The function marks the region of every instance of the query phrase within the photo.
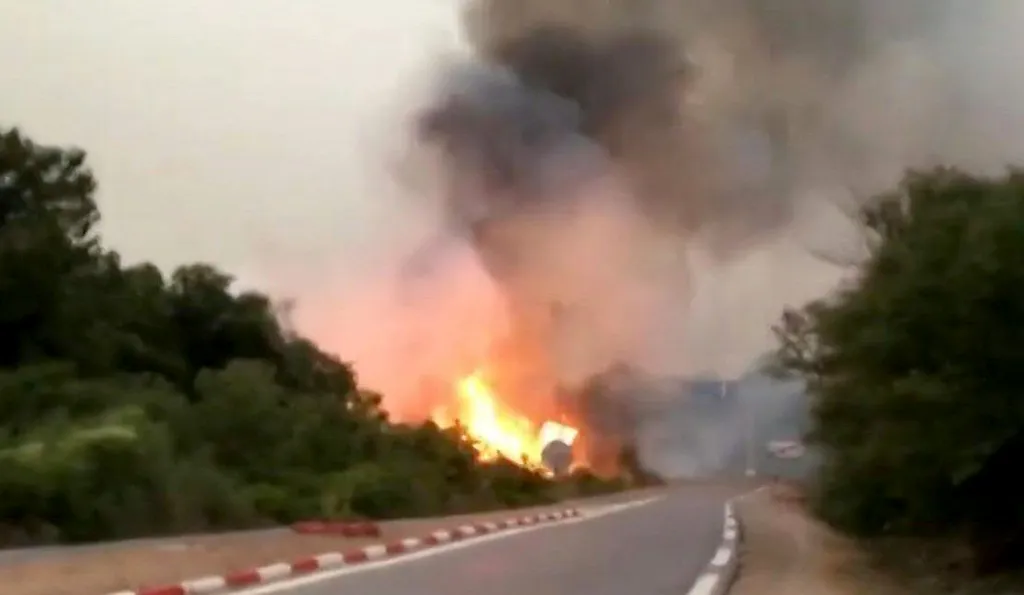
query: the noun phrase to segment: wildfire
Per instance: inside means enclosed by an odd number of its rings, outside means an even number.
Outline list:
[[[557,439],[571,446],[579,433],[578,429],[552,420],[545,421],[539,427],[529,419],[510,408],[502,402],[480,372],[476,372],[459,380],[456,386],[456,401],[454,411],[447,408],[437,410],[432,417],[435,422],[443,427],[451,426],[456,420],[463,427],[467,435],[478,443],[481,460],[491,460],[502,457],[529,467],[543,468],[542,453],[545,446]]]

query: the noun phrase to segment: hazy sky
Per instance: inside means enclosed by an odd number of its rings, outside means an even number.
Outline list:
[[[0,9],[0,52],[6,64],[0,72],[0,125],[17,125],[39,142],[77,145],[86,149],[99,180],[104,240],[130,261],[153,260],[166,270],[182,262],[209,260],[247,282],[297,297],[308,307],[307,330],[345,356],[357,351],[345,329],[327,330],[331,310],[344,309],[341,297],[404,246],[410,218],[397,216],[387,173],[390,134],[401,127],[400,115],[440,54],[460,45],[454,0],[377,0],[373,2],[306,0],[177,0],[173,3],[133,0],[9,0]],[[685,328],[687,369],[741,369],[754,353],[769,345],[768,324],[777,318],[781,305],[818,294],[831,283],[832,273],[782,245],[705,276],[691,304],[680,303],[677,324]],[[673,369],[684,351],[670,351]]]
[[[434,54],[455,42],[456,24],[451,0],[381,0],[356,3],[313,0],[279,0],[146,2],[137,0],[35,0],[31,2],[6,2],[0,10],[0,52],[6,64],[0,73],[0,125],[17,125],[42,143],[74,143],[87,149],[100,183],[99,197],[106,241],[130,259],[151,259],[165,267],[191,260],[210,260],[246,277],[258,277],[261,260],[296,261],[358,250],[382,225],[368,172],[381,166],[376,126]]]

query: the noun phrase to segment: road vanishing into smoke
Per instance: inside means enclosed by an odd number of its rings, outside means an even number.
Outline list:
[[[604,514],[597,509],[593,517],[484,538],[375,565],[311,577],[300,583],[272,585],[242,592],[246,594],[319,595],[385,595],[475,593],[494,595],[622,595],[626,593],[653,595],[686,593],[721,543],[724,501],[738,493],[736,489],[706,486],[689,486],[665,490],[649,503]]]

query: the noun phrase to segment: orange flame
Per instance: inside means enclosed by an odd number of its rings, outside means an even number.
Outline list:
[[[441,427],[449,427],[457,421],[464,429],[467,435],[477,443],[481,459],[490,460],[502,457],[528,467],[543,469],[541,454],[545,446],[555,440],[560,440],[571,446],[579,434],[579,429],[550,420],[543,422],[538,429],[532,421],[512,410],[502,403],[480,371],[458,380],[456,387],[457,400],[454,413],[448,408],[437,409],[431,419]]]

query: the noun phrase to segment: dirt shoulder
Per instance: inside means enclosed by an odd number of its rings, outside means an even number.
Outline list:
[[[729,595],[906,595],[906,591],[898,588],[892,581],[870,570],[865,558],[856,545],[808,516],[804,509],[787,494],[768,488],[740,500],[736,505],[743,529],[743,541],[741,552],[740,575]]]
[[[87,551],[71,556],[40,559],[0,566],[0,582],[6,595],[97,595],[145,586],[156,586],[284,561],[288,561],[331,551],[345,551],[402,536],[389,535],[376,539],[298,535],[286,530],[271,533],[198,536],[172,541],[140,544],[136,546]]]
[[[345,552],[369,545],[425,535],[436,530],[456,527],[464,524],[494,521],[573,507],[590,507],[643,498],[657,490],[636,490],[599,497],[561,502],[554,505],[434,518],[399,520],[380,523],[381,535],[377,538],[351,538],[316,535],[299,535],[285,529],[268,531],[185,537],[88,550],[65,556],[59,555],[0,566],[0,585],[4,585],[3,595],[98,595],[148,585],[172,584],[185,580],[231,572],[279,562],[286,562],[328,552]]]

